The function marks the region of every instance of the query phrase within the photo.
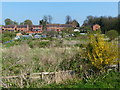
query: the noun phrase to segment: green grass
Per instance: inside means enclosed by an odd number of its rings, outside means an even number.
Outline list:
[[[19,40],[11,41],[13,42],[3,44],[3,48],[4,47],[8,48],[16,45],[22,45],[23,43],[27,43],[30,47],[31,48],[37,47],[42,48],[48,47],[51,46],[58,47],[69,46],[67,47],[75,46],[80,47],[78,46],[82,47],[80,45],[84,46],[84,45],[88,43],[90,41],[87,39],[76,39],[73,37],[71,38],[74,40],[65,39],[59,40],[61,39],[47,38],[37,39],[33,39]],[[41,41],[43,40],[49,40],[47,41]]]
[[[55,84],[55,83],[44,86],[41,88],[120,88],[120,79],[119,75],[120,73],[118,72],[109,72],[111,73],[106,73],[103,75],[98,76],[94,78],[91,78],[87,80],[73,80],[64,82],[60,84]]]
[[[73,37],[72,39],[66,38],[68,39],[64,38],[62,40],[58,39],[47,38],[39,39],[31,39],[14,41],[10,43],[4,44],[3,45],[2,57],[3,57],[2,61],[3,65],[3,76],[19,75],[22,73],[28,73],[28,72],[32,73],[43,72],[43,71],[48,72],[53,72],[57,70],[73,70],[77,72],[78,76],[83,77],[84,77],[83,73],[89,69],[91,69],[91,67],[86,59],[81,58],[83,51],[81,48],[82,48],[89,43],[89,39],[88,38],[80,37],[77,38]],[[91,78],[83,79],[78,78],[74,80],[69,80],[59,84],[54,83],[47,85],[47,83],[41,80],[37,80],[35,81],[29,82],[29,85],[25,84],[21,85],[24,87],[31,88],[75,88],[120,88],[120,80],[119,75],[120,73],[116,72],[112,72],[108,73],[110,74],[106,73],[103,75],[97,76],[97,75]],[[21,84],[17,83],[16,84],[17,79],[16,79],[9,81],[5,81],[3,82],[7,84],[11,83],[12,85],[9,87],[20,87]]]

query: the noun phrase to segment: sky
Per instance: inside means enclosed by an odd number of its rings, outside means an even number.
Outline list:
[[[28,19],[32,20],[32,21],[34,25],[38,25],[40,20],[42,19],[44,15],[51,15],[53,19],[52,18],[52,23],[57,23],[64,24],[66,19],[64,18],[68,15],[71,16],[72,19],[76,19],[80,24],[81,26],[88,15],[89,16],[90,15],[99,17],[100,16],[109,16],[116,17],[118,14],[118,2],[2,2],[2,23],[4,26],[4,21],[6,18],[10,18],[11,20],[19,22],[19,23],[24,21],[24,20]]]

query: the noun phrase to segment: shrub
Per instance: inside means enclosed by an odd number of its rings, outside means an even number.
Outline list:
[[[99,34],[95,35],[97,36],[91,35],[90,36],[91,41],[88,45],[86,51],[86,55],[87,57],[91,62],[93,66],[100,70],[104,70],[106,66],[110,65],[115,64],[117,63],[118,53],[118,48],[117,44],[113,43],[114,42],[109,42],[105,41],[103,36]]]
[[[10,40],[14,38],[16,34],[17,33],[6,31],[3,33],[2,34],[2,42],[5,42]]]
[[[32,42],[28,42],[29,47],[32,48],[34,47],[34,43]]]
[[[39,48],[42,48],[47,47],[51,44],[50,43],[49,41],[41,41],[43,42],[39,42]]]
[[[83,44],[75,44],[75,46],[83,48]]]
[[[115,30],[111,30],[106,33],[106,34],[110,39],[111,40],[115,39],[118,35],[118,32]]]
[[[101,34],[101,29],[99,29],[95,31],[93,30],[91,31],[87,34]]]

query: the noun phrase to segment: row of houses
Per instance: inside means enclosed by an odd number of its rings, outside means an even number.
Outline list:
[[[41,25],[7,25],[0,27],[2,30],[0,30],[0,32],[3,31],[7,31],[5,30],[10,31],[15,31],[19,32],[32,33],[42,33],[43,29],[43,26]],[[75,27],[71,24],[47,24],[46,26],[46,30],[49,31],[53,30],[56,31],[60,31],[64,28],[69,27]],[[100,25],[96,24],[92,26],[92,30],[97,31],[95,30],[100,29]]]
[[[6,26],[2,26],[2,31],[8,30],[9,31],[16,31],[20,32],[33,33],[40,33],[44,30],[43,29],[42,25],[4,25]],[[49,31],[53,30],[57,31],[61,31],[63,28],[70,27],[74,27],[70,24],[47,24],[46,26],[46,30]]]

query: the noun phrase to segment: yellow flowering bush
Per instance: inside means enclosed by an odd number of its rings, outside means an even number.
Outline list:
[[[92,65],[96,67],[96,68],[100,70],[104,70],[105,67],[110,65],[117,64],[118,54],[118,44],[113,42],[109,42],[104,40],[104,36],[103,36],[100,34],[92,35],[94,34],[90,35],[90,42],[87,47],[86,50],[86,54],[87,58],[91,61]]]

